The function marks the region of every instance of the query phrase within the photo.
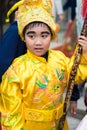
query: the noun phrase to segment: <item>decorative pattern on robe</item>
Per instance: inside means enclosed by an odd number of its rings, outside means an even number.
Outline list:
[[[58,121],[61,116],[62,116],[63,112],[63,94],[68,82],[69,76],[73,62],[73,57],[70,59],[65,56],[62,52],[51,50],[49,50],[48,55],[48,60],[47,62],[45,58],[36,56],[30,52],[29,51],[24,55],[14,60],[13,64],[11,65],[7,71],[3,76],[3,79],[0,88],[0,110],[2,113],[2,123],[6,130],[55,130],[58,126]],[[76,82],[80,82],[87,78],[87,72],[85,71],[87,67],[87,60],[85,56],[82,56],[81,63],[78,70],[76,78]],[[64,128],[64,130],[67,130],[67,128]]]

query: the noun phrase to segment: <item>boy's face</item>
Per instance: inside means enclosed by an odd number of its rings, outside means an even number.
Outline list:
[[[38,56],[40,56],[44,55],[47,51],[49,47],[51,40],[51,33],[47,26],[43,24],[41,25],[36,25],[32,27],[30,27],[27,29],[26,30],[24,39],[26,40],[24,40],[26,43],[26,45],[28,49],[29,50],[34,54]]]

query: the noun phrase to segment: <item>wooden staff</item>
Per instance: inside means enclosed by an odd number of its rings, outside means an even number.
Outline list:
[[[64,124],[66,117],[67,113],[70,100],[72,93],[73,88],[75,83],[75,77],[77,73],[78,68],[80,61],[82,53],[82,49],[83,50],[81,45],[78,45],[78,49],[77,49],[74,61],[70,75],[68,87],[66,94],[64,105],[64,112],[62,117],[61,118],[59,122],[59,125],[58,130],[63,130]],[[83,26],[81,33],[81,35],[87,37],[87,18],[85,18]]]

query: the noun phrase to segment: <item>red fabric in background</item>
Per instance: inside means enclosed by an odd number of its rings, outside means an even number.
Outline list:
[[[0,126],[0,130],[2,130],[1,127],[1,123]]]
[[[63,52],[67,57],[71,57],[73,55],[74,51],[74,49],[70,50],[67,48],[71,45],[68,43],[66,43],[58,47],[53,48],[53,50],[59,50]]]
[[[84,19],[87,18],[87,0],[82,0],[82,15]]]

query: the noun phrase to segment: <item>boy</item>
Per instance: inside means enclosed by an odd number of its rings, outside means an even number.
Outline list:
[[[21,37],[25,42],[27,47],[27,52],[25,55],[18,57],[20,58],[15,59],[13,63],[7,71],[3,76],[2,82],[0,88],[0,109],[2,113],[2,130],[5,128],[5,129],[10,130],[57,130],[58,128],[58,123],[63,113],[63,93],[67,85],[69,79],[69,75],[72,67],[74,56],[70,59],[66,57],[63,53],[59,51],[49,50],[49,46],[52,39],[55,38],[55,32],[56,26],[53,20],[52,14],[51,11],[51,4],[50,0],[42,0],[38,1],[30,0],[26,0],[19,6],[18,13],[18,27],[19,33]],[[86,70],[87,64],[87,40],[84,36],[80,36],[79,40],[78,38],[78,43],[83,46],[83,52],[84,54],[82,56],[81,63],[79,66],[75,82],[78,83],[84,81],[87,76]],[[66,122],[65,123],[64,130],[68,130],[68,128]]]

